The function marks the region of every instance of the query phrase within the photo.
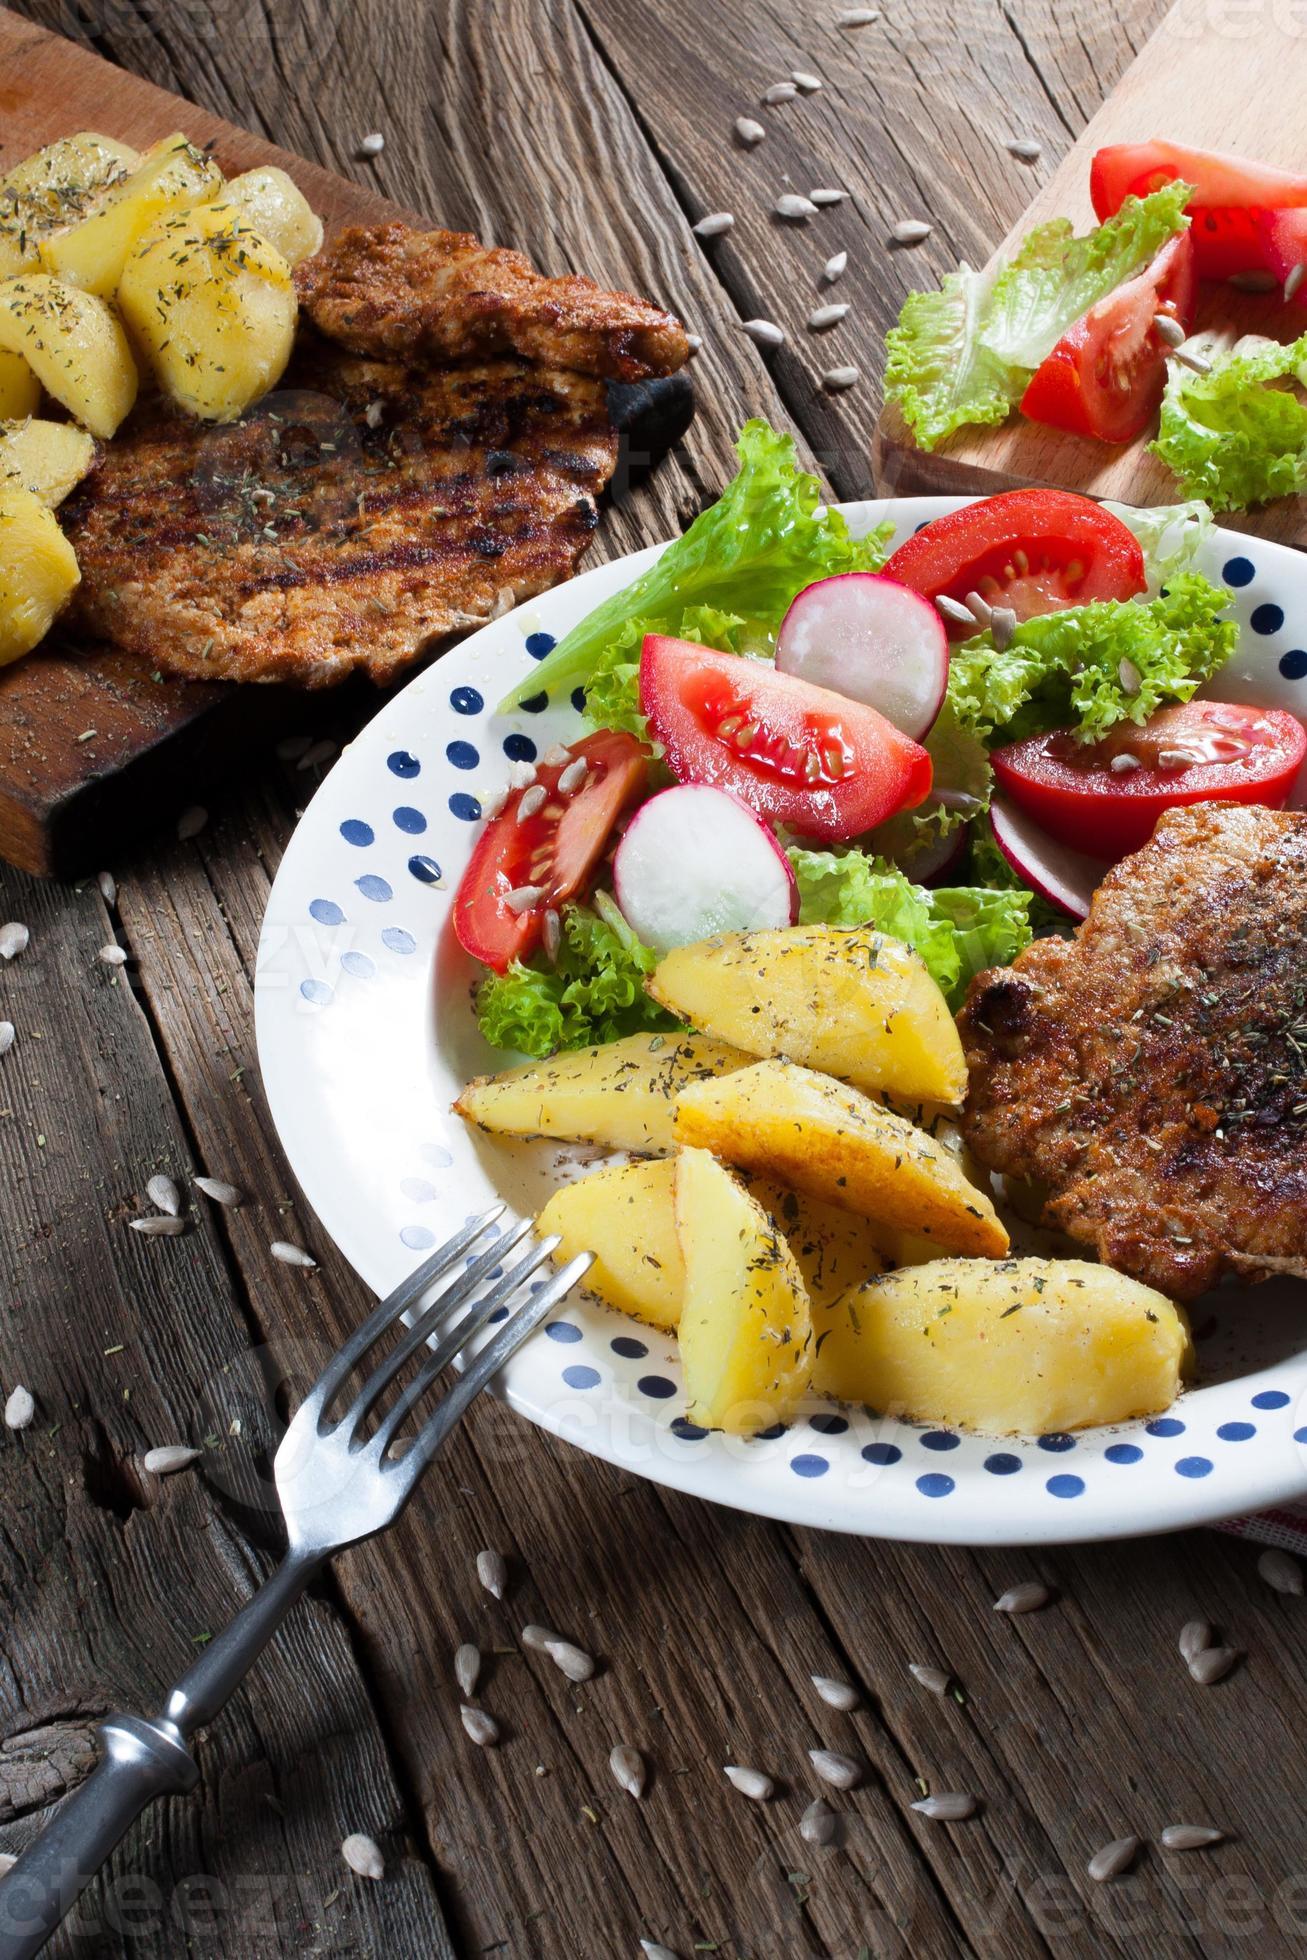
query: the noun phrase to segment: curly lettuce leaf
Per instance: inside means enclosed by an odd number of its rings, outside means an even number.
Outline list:
[[[895,401],[921,446],[932,449],[965,426],[993,426],[1003,422],[1024,389],[1030,373],[998,358],[986,344],[980,330],[993,284],[993,274],[975,272],[964,263],[945,277],[939,290],[907,295],[897,325],[886,335],[885,398]]]
[[[1138,541],[1144,554],[1147,598],[1155,597],[1181,573],[1194,570],[1213,533],[1215,522],[1211,507],[1201,499],[1157,506],[1137,507],[1104,498],[1101,506],[1124,523]]]
[[[822,506],[819,480],[797,468],[794,440],[756,418],[746,423],[736,446],[741,468],[729,486],[641,576],[592,611],[522,680],[503,705],[505,710],[541,690],[559,695],[589,681],[617,644],[637,650],[644,633],[656,629],[683,637],[695,637],[687,627],[738,619],[736,650],[759,650],[769,643],[794,595],[811,581],[842,572],[881,568],[893,527],[886,524],[856,540],[840,512]]]
[[[1307,337],[1286,345],[1264,342],[1245,352],[1237,349],[1214,360],[1209,374],[1197,374],[1172,361],[1162,403],[1158,436],[1149,447],[1174,472],[1186,496],[1205,498],[1217,510],[1243,509],[1303,490],[1307,483],[1307,409],[1296,396],[1272,383],[1307,377]]]
[[[677,1023],[648,996],[644,983],[658,959],[631,931],[612,902],[599,893],[595,909],[577,905],[563,911],[563,941],[555,967],[540,961],[513,963],[504,975],[488,974],[477,989],[476,1010],[481,1033],[492,1046],[542,1058],[561,1050],[590,1046],[638,1032],[672,1028]]]
[[[596,727],[626,730],[661,752],[658,744],[652,740],[639,704],[639,657],[646,633],[667,633],[672,630],[664,619],[636,618],[627,621],[601,656],[584,690],[586,718]],[[687,608],[679,622],[677,636],[723,651],[746,651],[749,623],[741,616],[707,604]]]

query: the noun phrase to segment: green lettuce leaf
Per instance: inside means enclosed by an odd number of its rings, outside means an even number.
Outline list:
[[[886,335],[885,398],[895,401],[922,447],[933,448],[965,426],[994,426],[1004,421],[1025,387],[1030,372],[1001,361],[986,344],[980,332],[994,278],[963,265],[945,277],[939,291],[908,294],[895,327]]]
[[[639,707],[639,659],[645,633],[667,633],[673,630],[663,619],[635,618],[626,622],[600,657],[584,690],[586,716],[595,727],[623,729],[648,742],[659,753],[659,745],[650,737],[647,722]],[[712,606],[702,605],[687,608],[679,622],[676,635],[722,651],[747,651],[749,624],[743,617]]]
[[[734,621],[732,651],[765,651],[795,593],[814,580],[846,571],[880,569],[893,528],[887,523],[863,539],[853,539],[841,513],[822,506],[819,480],[797,469],[794,441],[758,419],[747,422],[736,445],[741,469],[726,490],[644,574],[591,612],[522,680],[503,705],[505,710],[541,690],[561,695],[590,680],[598,668],[613,664],[615,647],[628,664],[648,630],[695,638],[695,626],[721,635],[726,619]]]
[[[1104,498],[1102,507],[1126,525],[1137,539],[1144,554],[1148,598],[1154,597],[1182,572],[1197,569],[1197,562],[1212,535],[1215,521],[1210,505],[1200,499],[1152,507],[1137,507]]]
[[[611,900],[598,893],[594,909],[577,905],[563,913],[563,939],[557,964],[515,962],[504,975],[488,974],[476,992],[476,1012],[482,1034],[492,1046],[542,1058],[559,1050],[586,1047],[640,1031],[671,1028],[678,1024],[645,992],[644,981],[657,964],[657,956],[634,935]]]
[[[1307,409],[1294,394],[1270,384],[1307,375],[1307,337],[1286,345],[1268,343],[1216,357],[1209,374],[1199,375],[1172,361],[1163,397],[1158,436],[1150,447],[1176,475],[1186,495],[1205,498],[1216,510],[1242,509],[1302,490],[1307,483]]]

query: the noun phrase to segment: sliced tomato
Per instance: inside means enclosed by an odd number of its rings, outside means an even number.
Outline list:
[[[1145,589],[1146,580],[1142,548],[1127,527],[1091,499],[1050,488],[1001,492],[932,521],[904,542],[884,565],[883,572],[933,600],[945,595],[960,602],[976,590],[992,604],[1010,606],[1021,619],[1098,599],[1125,599]],[[950,637],[966,637],[967,628],[949,623]]]
[[[1116,213],[1127,195],[1143,196],[1177,178],[1195,186],[1188,207],[1198,275],[1217,279],[1267,267],[1265,240],[1257,215],[1270,211],[1307,207],[1307,177],[1219,152],[1197,150],[1157,139],[1148,142],[1107,146],[1096,153],[1091,164],[1090,189],[1095,212],[1102,220]]]
[[[1070,730],[1046,734],[992,752],[991,760],[1000,788],[1056,841],[1110,863],[1146,844],[1165,809],[1210,800],[1284,807],[1307,753],[1307,732],[1290,712],[1205,700],[1161,708],[1142,725],[1123,724],[1101,743],[1079,744]]]
[[[526,959],[540,940],[546,911],[580,895],[588,884],[619,814],[642,794],[647,778],[649,751],[628,733],[603,730],[571,745],[567,762],[539,764],[535,782],[547,792],[541,805],[525,818],[518,818],[525,789],[516,791],[478,839],[454,900],[453,919],[458,942],[474,958],[502,974],[513,960]],[[589,768],[582,786],[568,795],[559,789],[559,777],[580,758]],[[538,887],[539,901],[518,912],[507,903],[509,893]]]
[[[1191,236],[1186,230],[1171,238],[1148,266],[1101,301],[1069,329],[1034,373],[1019,406],[1028,418],[1066,431],[1112,442],[1130,442],[1144,432],[1158,409],[1165,382],[1167,347],[1153,324],[1159,314],[1173,318],[1187,333],[1192,325],[1197,285]]]
[[[1307,265],[1307,207],[1256,212],[1255,218],[1268,272],[1282,285],[1296,269]],[[1296,288],[1296,299],[1300,305],[1307,304],[1307,281],[1300,276]]]
[[[769,664],[660,635],[647,635],[640,661],[640,703],[678,781],[712,784],[732,791],[762,816],[820,841],[847,841],[903,809],[917,806],[931,790],[932,768],[927,752],[871,707],[777,670]]]

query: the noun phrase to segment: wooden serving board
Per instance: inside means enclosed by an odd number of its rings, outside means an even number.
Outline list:
[[[146,663],[118,651],[84,651],[53,644],[0,671],[0,857],[37,874],[69,876],[93,868],[130,829],[159,818],[161,800],[184,801],[205,778],[212,780],[258,737],[306,720],[306,697],[288,690],[154,679]],[[141,149],[176,129],[213,151],[228,176],[265,162],[288,169],[331,231],[345,224],[411,216],[379,196],[286,152],[0,8],[0,172],[60,135],[84,128],[100,129]]]
[[[1088,191],[1091,155],[1104,144],[1158,137],[1193,146],[1229,151],[1295,171],[1307,168],[1307,37],[1300,22],[1266,0],[1235,9],[1213,5],[1211,0],[1179,0],[993,256],[1006,260],[1035,223],[1067,215],[1081,231],[1096,223]],[[933,454],[920,449],[893,405],[886,405],[877,427],[872,460],[881,494],[989,493],[1039,482],[1142,505],[1174,501],[1179,493],[1171,472],[1139,442],[1120,447],[1053,431],[1015,415],[999,428],[961,432]],[[1203,283],[1198,322],[1286,338],[1307,326],[1307,313],[1271,297],[1242,294],[1228,285]],[[1223,519],[1242,529],[1301,545],[1307,542],[1307,499],[1296,496],[1246,516]]]

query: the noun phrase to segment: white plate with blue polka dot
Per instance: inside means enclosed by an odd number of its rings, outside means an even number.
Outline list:
[[[436,1242],[499,1197],[523,1217],[586,1159],[554,1144],[498,1142],[467,1130],[449,1109],[468,1077],[503,1064],[481,1041],[469,1004],[474,973],[449,929],[451,899],[479,828],[480,800],[501,785],[510,759],[526,759],[580,730],[576,703],[536,695],[505,717],[493,705],[577,621],[656,558],[658,547],[592,571],[475,633],[395,696],[342,755],[305,814],[278,871],[261,939],[256,990],[259,1057],[272,1112],[292,1166],[323,1225],[371,1288],[389,1291]],[[686,1422],[675,1341],[577,1294],[510,1365],[503,1390],[517,1412],[585,1450],[677,1489],[756,1514],[865,1535],[940,1542],[1011,1543],[1132,1535],[1217,1519],[1307,1495],[1307,1293],[1290,1283],[1223,1291],[1195,1310],[1199,1380],[1163,1418],[1109,1430],[995,1440],[817,1403],[787,1427],[747,1442],[701,1431]],[[1233,700],[1307,712],[1307,559],[1284,547],[1218,531],[1201,568],[1229,585],[1241,648],[1213,691]],[[924,498],[844,507],[857,531],[891,516],[899,538],[965,499]]]

